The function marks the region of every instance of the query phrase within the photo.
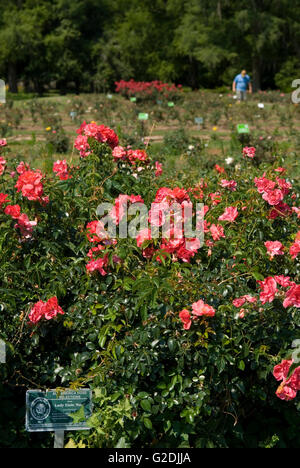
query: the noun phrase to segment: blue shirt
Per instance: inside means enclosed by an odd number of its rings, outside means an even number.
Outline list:
[[[240,74],[235,77],[234,81],[236,84],[236,90],[241,91],[247,91],[248,85],[249,84],[251,80],[249,76],[250,75],[245,75],[244,77]]]

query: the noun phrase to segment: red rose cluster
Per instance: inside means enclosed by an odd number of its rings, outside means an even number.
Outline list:
[[[279,216],[283,217],[288,215],[292,213],[290,206],[283,202],[284,197],[288,195],[292,186],[292,184],[286,180],[276,177],[276,182],[266,178],[265,174],[260,178],[255,178],[254,181],[258,191],[262,196],[262,197],[272,208],[269,215],[269,219],[275,219]]]
[[[149,221],[152,226],[159,227],[164,226],[166,222],[170,222],[170,228],[168,233],[168,237],[162,239],[158,248],[154,247],[153,243],[144,248],[144,243],[152,240],[151,229],[145,229],[140,232],[136,239],[138,247],[143,249],[143,256],[146,258],[151,258],[155,256],[157,261],[161,263],[161,256],[165,256],[165,254],[169,254],[174,262],[181,260],[184,262],[190,262],[201,246],[199,239],[195,238],[188,239],[183,236],[182,229],[177,228],[174,218],[169,219],[170,213],[170,208],[175,204],[181,207],[182,211],[182,220],[185,215],[185,205],[192,203],[187,191],[178,187],[174,189],[163,187],[157,191],[156,196],[149,213]]]
[[[277,381],[282,381],[275,394],[281,399],[287,401],[293,400],[297,396],[297,392],[300,391],[300,367],[297,367],[292,373],[290,377],[288,377],[291,365],[293,364],[293,360],[283,360],[279,365],[275,366],[273,370],[273,374]]]
[[[29,240],[32,236],[33,231],[33,227],[37,225],[37,221],[29,221],[28,215],[21,213],[21,209],[19,205],[7,205],[4,210],[4,212],[7,216],[11,216],[11,218],[17,221],[14,227],[20,230],[22,238],[25,240]],[[3,205],[9,203],[8,195],[0,193],[0,210],[3,209]]]
[[[141,163],[139,162],[143,162],[145,163],[149,162],[149,158],[145,150],[138,150],[126,149],[120,146],[116,146],[113,150],[112,154],[115,162],[121,161],[125,161],[130,163],[131,165],[135,165]]]
[[[92,138],[99,142],[108,144],[113,150],[118,144],[118,138],[115,132],[111,129],[103,125],[98,125],[93,122],[88,125],[85,121],[77,131],[78,137],[76,138],[74,146],[80,151],[80,157],[87,157],[90,153],[90,146],[88,142],[88,138]]]
[[[108,235],[105,230],[103,223],[100,221],[93,221],[88,223],[86,228],[87,230],[87,237],[90,243],[98,245],[91,248],[87,254],[89,261],[86,267],[87,272],[90,273],[99,272],[102,276],[106,276],[108,272],[104,269],[108,266],[109,262],[109,258],[108,253],[103,253],[110,247],[114,248],[117,243],[116,239],[109,239]],[[113,263],[119,263],[120,260],[117,256],[113,256]]]
[[[49,201],[49,197],[43,197],[44,190],[43,188],[42,179],[44,177],[40,170],[36,171],[30,170],[28,165],[22,162],[18,167],[17,170],[19,177],[15,187],[16,187],[18,192],[21,192],[24,197],[31,201],[37,201],[43,204],[47,204]]]
[[[44,318],[49,321],[49,320],[53,319],[58,315],[64,315],[64,311],[62,309],[59,305],[56,297],[53,297],[46,302],[40,301],[34,305],[29,314],[29,319],[31,323],[36,324]]]
[[[272,260],[275,256],[279,256],[284,255],[284,245],[279,241],[269,241],[265,242],[265,244],[266,249],[267,247],[267,252]],[[300,231],[298,231],[294,242],[290,247],[289,252],[293,260],[295,260],[300,252]]]
[[[298,285],[294,282],[290,281],[290,277],[286,277],[282,275],[278,275],[280,276],[269,277],[262,281],[258,281],[261,289],[260,297],[260,301],[264,304],[268,303],[272,303],[276,296],[279,292],[278,285],[285,289],[289,288],[285,293],[285,298],[282,305],[286,308],[293,306],[293,307],[300,308],[300,285]]]
[[[60,180],[67,180],[73,177],[68,173],[68,166],[66,160],[57,160],[53,165],[53,172],[56,173]]]
[[[128,96],[132,96],[140,94],[148,95],[150,96],[158,93],[167,95],[172,92],[178,92],[182,90],[182,85],[168,84],[160,81],[142,82],[137,82],[132,79],[128,81],[121,80],[121,81],[115,83],[116,87],[116,92]]]

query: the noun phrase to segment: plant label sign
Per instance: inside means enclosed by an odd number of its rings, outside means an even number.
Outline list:
[[[136,97],[131,97],[130,100],[132,102],[136,102]]]
[[[250,132],[248,124],[238,124],[237,126],[237,130],[239,134],[249,134]]]
[[[70,390],[62,391],[58,393],[55,389],[45,392],[37,390],[29,390],[26,394],[26,431],[31,432],[48,432],[52,431],[57,432],[69,431],[88,430],[90,429],[87,424],[87,420],[92,414],[92,391],[88,389],[81,389],[76,391]]]
[[[158,100],[156,101],[158,105],[162,105],[163,103],[163,101],[162,100]]]
[[[138,119],[143,121],[148,120],[149,116],[149,114],[147,113],[139,113],[138,118]]]
[[[168,102],[168,106],[170,107],[174,107],[174,102]]]
[[[110,99],[114,98],[113,97],[112,94],[107,94],[107,98]]]
[[[77,112],[75,111],[71,111],[70,114],[71,119],[74,120],[76,118],[77,114]]]
[[[258,103],[258,108],[263,109],[264,109],[265,105],[264,107],[264,103]]]
[[[201,117],[196,117],[195,119],[195,123],[198,125],[202,125],[204,123],[204,119]]]

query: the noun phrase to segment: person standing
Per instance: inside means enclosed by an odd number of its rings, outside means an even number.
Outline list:
[[[249,92],[251,95],[252,91],[252,85],[250,77],[244,69],[240,74],[236,76],[233,82],[233,92],[237,94],[238,100],[239,102],[244,101],[247,99],[247,91],[249,87]]]

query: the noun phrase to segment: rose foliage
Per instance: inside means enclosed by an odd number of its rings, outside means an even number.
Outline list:
[[[239,168],[203,170],[196,168],[188,174],[165,174],[160,163],[151,159],[151,150],[123,147],[114,131],[101,125],[84,123],[79,130],[74,147],[81,159],[77,166],[69,166],[66,161],[57,161],[50,175],[13,159],[6,145],[1,150],[0,207],[1,282],[0,291],[0,336],[6,343],[8,363],[0,365],[0,435],[3,446],[31,446],[36,443],[50,444],[50,435],[28,437],[23,430],[25,391],[30,388],[93,388],[94,413],[90,421],[91,431],[73,434],[69,446],[107,447],[258,447],[276,436],[281,446],[299,446],[299,365],[300,287],[299,181],[283,169],[284,159],[280,155],[275,165],[254,165],[255,151],[241,151]],[[149,230],[144,230],[135,238],[111,237],[105,234],[97,208],[101,202],[110,202],[113,207],[111,213],[117,229],[124,217],[125,207],[144,202],[150,210],[153,201],[169,204],[173,201],[183,207],[188,202],[204,204],[204,246],[199,245],[198,239],[177,239],[173,230],[171,238],[153,238]],[[152,222],[161,225],[162,219],[150,216]]]

